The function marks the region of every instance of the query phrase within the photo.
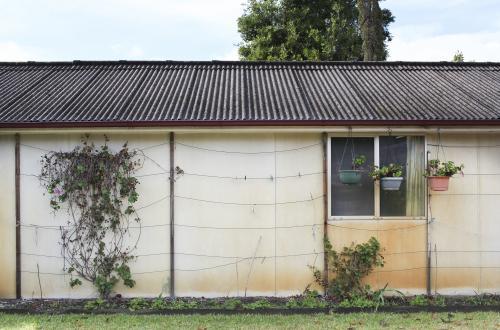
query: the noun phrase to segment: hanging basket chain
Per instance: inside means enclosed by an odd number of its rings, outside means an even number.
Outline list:
[[[352,127],[349,126],[348,136],[345,143],[342,155],[340,161],[338,165],[338,169],[339,173],[342,169],[342,166],[345,155],[349,142],[350,140],[351,142],[351,165],[354,161],[355,157],[355,150],[354,141],[352,137]]]

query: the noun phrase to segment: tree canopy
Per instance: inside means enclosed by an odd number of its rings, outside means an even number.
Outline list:
[[[464,57],[463,53],[459,50],[454,54],[452,61],[457,63],[462,62],[464,62]]]
[[[244,13],[238,20],[238,28],[243,41],[240,45],[239,53],[242,60],[315,60],[319,61],[334,60],[385,60],[387,56],[386,42],[392,40],[387,26],[395,20],[392,14],[388,9],[379,9],[378,0],[248,0]]]

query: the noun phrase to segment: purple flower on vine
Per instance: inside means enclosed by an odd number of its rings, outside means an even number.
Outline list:
[[[59,187],[55,187],[53,191],[53,195],[58,196],[60,196],[64,194],[64,189],[62,187],[58,186]]]

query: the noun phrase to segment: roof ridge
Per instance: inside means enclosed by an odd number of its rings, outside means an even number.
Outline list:
[[[470,67],[495,66],[500,66],[500,62],[459,62],[437,61],[428,62],[422,61],[380,61],[374,62],[352,61],[238,61],[216,60],[156,60],[75,60],[71,61],[37,61],[15,62],[0,62],[0,66],[22,66],[26,67],[33,66],[74,66],[97,65],[195,65],[207,66],[212,65],[233,65],[238,66],[242,65],[255,66],[261,65],[278,66],[282,65],[301,66],[326,66],[330,65],[341,66],[361,66],[365,67],[378,66],[388,67],[403,66],[420,66],[431,67],[435,66]]]

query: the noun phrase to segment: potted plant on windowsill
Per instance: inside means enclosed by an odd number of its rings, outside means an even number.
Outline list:
[[[453,161],[443,161],[443,162],[438,159],[433,159],[428,161],[427,169],[425,175],[427,176],[429,185],[431,190],[436,191],[447,191],[449,186],[449,178],[456,174],[460,172],[463,176],[463,172],[464,165],[457,166]]]
[[[357,184],[361,181],[362,175],[362,167],[365,163],[367,158],[363,155],[357,155],[352,161],[352,168],[349,170],[339,170],[339,178],[341,182],[341,183],[351,185]]]
[[[391,163],[391,164],[379,168],[379,167],[375,166],[369,175],[375,180],[380,180],[382,190],[396,191],[400,189],[401,184],[403,180],[403,166],[400,164]]]

